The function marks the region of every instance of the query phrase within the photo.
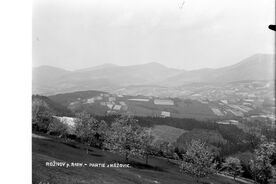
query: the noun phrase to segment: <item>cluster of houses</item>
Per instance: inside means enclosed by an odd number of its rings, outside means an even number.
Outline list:
[[[228,124],[235,125],[239,125],[239,122],[236,120],[224,120],[222,121],[218,121],[217,124],[230,125]]]
[[[100,103],[101,106],[104,106],[108,108],[107,113],[110,114],[115,113],[119,111],[127,111],[128,109],[128,108],[127,104],[123,101],[118,101],[117,97],[115,95],[107,94],[100,94],[103,95],[105,97]]]
[[[240,86],[231,86],[220,88],[210,88],[205,90],[199,91],[190,95],[190,97],[202,103],[208,105],[213,113],[221,119],[228,116],[234,116],[238,118],[242,118],[250,116],[250,112],[256,109],[262,104],[262,96],[259,96],[254,90],[248,91],[248,87]],[[174,100],[167,98],[160,98],[140,96],[132,97],[128,97],[124,95],[118,94],[101,93],[97,96],[90,98],[86,99],[80,103],[91,104],[95,104],[106,107],[107,114],[126,112],[131,111],[131,106],[130,108],[132,102],[143,104],[144,103],[151,103],[148,105],[165,106],[174,106],[175,104]],[[162,108],[158,112],[154,112],[154,116],[167,117],[171,117],[173,112],[169,112],[168,108]],[[264,92],[268,86],[266,86],[259,89],[259,91]],[[80,102],[81,101],[71,102],[70,106]],[[230,123],[228,122],[219,122],[222,123]]]
[[[79,104],[79,103],[93,105],[93,104],[103,106],[107,108],[106,114],[115,114],[119,112],[128,112],[129,108],[127,103],[129,100],[130,104],[132,102],[149,102],[154,104],[155,105],[159,105],[163,106],[167,105],[168,106],[172,106],[174,105],[174,101],[170,99],[154,99],[153,97],[133,98],[129,98],[121,99],[125,96],[119,95],[106,93],[102,93],[97,96],[91,97],[93,98],[83,99],[78,99],[77,101],[73,102],[70,103],[69,106],[73,106]],[[171,117],[171,112],[165,111],[160,111],[157,116],[164,117]]]
[[[251,111],[255,109],[256,109],[256,104],[255,106],[256,100],[247,98],[248,99],[240,99],[240,101],[235,103],[234,103],[231,101],[226,99],[220,100],[218,101],[216,105],[211,105],[211,109],[215,115],[223,117],[221,116],[224,116],[228,114],[228,113],[238,117],[243,117]]]

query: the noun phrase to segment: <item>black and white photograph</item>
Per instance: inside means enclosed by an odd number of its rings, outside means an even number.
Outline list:
[[[32,5],[32,27],[31,42],[32,46],[31,83],[31,117],[29,122],[31,134],[31,178],[33,184],[267,184],[276,184],[276,135],[275,112],[275,0],[75,0],[33,0]]]

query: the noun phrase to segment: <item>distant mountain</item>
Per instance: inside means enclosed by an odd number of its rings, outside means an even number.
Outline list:
[[[55,67],[49,66],[42,66],[33,69],[33,79],[34,81],[45,82],[50,81],[57,78],[61,77],[70,73],[72,72],[66,70]]]
[[[264,54],[257,54],[245,59],[238,63],[233,65],[221,68],[215,69],[205,69],[190,71],[186,71],[174,76],[169,78],[161,84],[172,86],[177,86],[189,83],[223,83],[239,81],[250,80],[274,80],[275,57],[274,55]]]
[[[77,81],[92,80],[92,81],[97,80],[101,80],[106,79],[114,84],[118,84],[116,85],[121,86],[136,84],[140,84],[138,85],[153,83],[157,80],[169,77],[176,74],[178,70],[168,68],[160,64],[156,63],[149,63],[147,64],[138,65],[130,66],[120,66],[106,67],[102,67],[97,69],[82,71],[77,71],[72,74],[71,74],[69,78],[66,78],[66,80],[70,79],[71,80]]]
[[[274,69],[275,61],[274,55],[262,54],[258,54],[245,59],[234,65],[216,69],[204,69],[189,71],[169,68],[158,63],[154,62],[146,64],[127,66],[119,66],[111,64],[106,64],[90,68],[74,71],[70,71],[48,66],[44,66],[33,69],[33,94],[41,94],[46,95],[85,90],[94,90],[109,91],[133,85],[148,85],[171,86],[179,86],[191,83],[222,83],[246,80],[270,80],[274,79]]]
[[[131,66],[125,66],[107,65],[90,68],[71,72],[67,71],[59,70],[53,67],[46,68],[44,67],[34,68],[33,73],[33,94],[41,94],[45,95],[61,93],[76,91],[87,90],[97,90],[108,91],[120,88],[125,86],[132,85],[139,85],[154,84],[158,80],[162,80],[172,76],[179,73],[180,71],[175,69],[171,69],[157,63],[150,63],[146,64]],[[49,74],[49,78],[47,77],[47,73]]]
[[[33,78],[32,82],[33,86],[33,94],[47,94],[51,92],[56,90],[55,82],[59,80],[63,77],[68,75],[72,72],[66,70],[55,67],[49,66],[43,66],[39,67],[33,68],[32,74]]]
[[[266,54],[258,54],[253,56],[252,56],[241,61],[241,62],[231,66],[222,68],[217,70],[215,76],[214,74],[210,80],[216,82],[231,82],[243,80],[270,80],[274,79],[275,61],[275,56]]]
[[[92,71],[102,69],[110,68],[114,67],[118,67],[118,65],[112,64],[110,63],[106,63],[104,64],[92,67],[82,69],[78,70],[75,71],[77,72],[81,72]]]

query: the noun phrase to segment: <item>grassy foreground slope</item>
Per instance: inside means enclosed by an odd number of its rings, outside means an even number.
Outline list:
[[[113,183],[118,184],[148,184],[152,183],[161,184],[191,184],[195,183],[192,177],[180,173],[178,167],[172,163],[168,163],[165,159],[155,158],[151,158],[147,167],[142,160],[132,159],[130,162],[131,168],[102,168],[80,167],[50,167],[45,165],[46,162],[53,161],[62,161],[70,163],[72,162],[95,163],[114,163],[116,162],[123,163],[123,157],[112,153],[94,148],[90,148],[90,153],[87,155],[82,145],[74,142],[68,143],[63,142],[62,140],[47,136],[46,139],[43,134],[42,136],[33,136],[32,142],[33,146],[32,150],[33,168],[33,183],[37,184],[39,183],[60,184],[75,184],[79,183],[84,184],[109,184]],[[221,184],[233,184],[236,182],[221,176],[215,176],[208,179],[203,179],[204,183]]]

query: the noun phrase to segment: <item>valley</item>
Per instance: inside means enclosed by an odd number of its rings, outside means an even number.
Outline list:
[[[230,83],[219,85],[202,84],[200,85],[196,84],[182,87],[182,92],[189,87],[190,95],[181,96],[175,95],[175,97],[153,94],[154,90],[149,94],[141,90],[134,92],[133,87],[130,93],[125,88],[125,92],[119,91],[121,92],[116,91],[113,93],[98,91],[88,91],[68,93],[49,96],[50,99],[67,107],[74,112],[84,110],[96,115],[128,114],[134,116],[159,117],[188,118],[207,121],[208,120],[215,121],[219,123],[230,124],[237,124],[242,121],[256,120],[263,121],[274,127],[275,114],[274,116],[275,106],[274,108],[275,99],[272,92],[274,88],[274,84],[273,81],[239,81],[241,82]],[[135,94],[135,96],[131,95],[130,94]]]
[[[69,184],[81,181],[85,183],[172,183],[192,183],[196,181],[188,175],[178,172],[181,168],[189,149],[194,149],[204,145],[198,151],[205,150],[214,156],[212,163],[219,163],[211,177],[203,177],[203,183],[233,183],[232,177],[226,176],[227,172],[222,164],[232,157],[240,161],[239,165],[245,171],[238,174],[243,176],[234,182],[252,183],[252,179],[261,180],[261,178],[254,178],[250,162],[255,159],[261,146],[274,146],[275,134],[275,80],[272,70],[265,69],[261,66],[268,66],[274,63],[272,56],[259,54],[248,58],[234,65],[217,69],[206,69],[191,71],[172,69],[156,63],[133,66],[106,65],[74,71],[68,71],[56,68],[45,66],[34,69],[32,104],[32,127],[34,135],[33,140],[33,170],[41,170],[33,173],[33,179],[37,184],[41,181],[59,183],[66,180]],[[42,164],[53,160],[68,162],[110,162],[114,161],[125,162],[131,165],[131,169],[117,168],[107,169],[99,168],[85,168],[77,169],[71,168],[66,171],[62,168],[49,169]],[[112,180],[103,179],[107,172],[108,176],[112,176]],[[77,177],[67,177],[67,171]],[[112,146],[118,143],[123,142],[118,148]],[[191,145],[198,140],[198,145]],[[273,165],[274,162],[272,158],[269,162]],[[174,178],[166,179],[165,175]],[[94,176],[89,174],[92,169]],[[159,177],[161,171],[164,177]],[[184,172],[189,174],[189,169]]]

